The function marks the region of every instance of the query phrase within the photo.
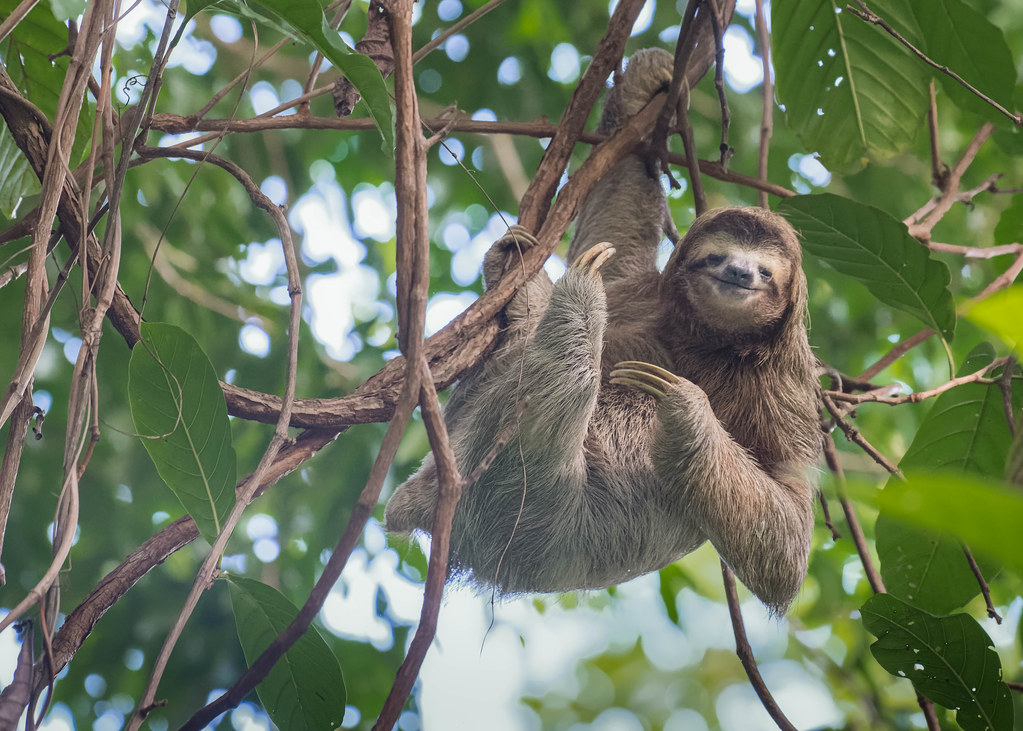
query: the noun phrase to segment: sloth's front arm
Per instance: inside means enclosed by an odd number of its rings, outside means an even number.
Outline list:
[[[649,453],[655,470],[666,491],[674,495],[674,504],[686,512],[684,519],[695,523],[745,585],[776,612],[783,613],[797,592],[805,575],[813,523],[812,488],[796,466],[782,467],[769,474],[745,448],[736,442],[718,420],[705,393],[693,383],[647,363],[621,362],[611,374],[612,382],[647,391],[659,400],[658,417]]]

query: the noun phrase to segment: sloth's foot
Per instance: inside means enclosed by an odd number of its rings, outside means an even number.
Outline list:
[[[608,132],[616,129],[637,113],[652,99],[659,93],[668,89],[672,81],[674,61],[673,55],[661,48],[651,48],[637,51],[630,60],[621,78],[608,96],[600,126],[601,131]]]
[[[600,242],[580,254],[569,266],[573,269],[584,271],[592,276],[596,276],[600,269],[611,257],[617,251],[610,242]]]
[[[538,241],[528,230],[518,224],[514,224],[508,228],[507,232],[491,246],[484,259],[484,278],[487,288],[494,286],[511,266],[520,259],[521,255],[529,249],[540,245]]]
[[[621,93],[625,116],[630,117],[639,112],[657,93],[667,90],[671,83],[673,75],[674,59],[672,54],[660,48],[650,48],[637,51],[630,59],[624,74]]]

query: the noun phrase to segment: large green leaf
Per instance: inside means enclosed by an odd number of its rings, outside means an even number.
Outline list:
[[[313,626],[291,647],[257,687],[257,693],[264,707],[277,727],[285,731],[315,731],[340,727],[346,704],[346,690],[339,661]],[[227,576],[238,635],[246,661],[250,666],[268,646],[297,616],[298,610],[285,596],[275,589],[255,580],[236,576]]]
[[[953,475],[934,474],[912,476],[896,490],[882,490],[850,482],[848,493],[863,503],[877,507],[893,519],[938,532],[947,532],[951,529],[969,546],[975,555],[997,561],[1018,572],[1023,570],[1023,555],[1018,546],[1019,529],[1023,522],[1023,492],[1015,485],[968,475]]]
[[[194,338],[179,327],[163,323],[142,323],[142,339],[133,350],[129,364],[128,395],[135,427],[160,476],[178,498],[205,538],[211,542],[220,531],[224,519],[234,503],[236,476],[236,463],[225,399],[212,365]]]
[[[1013,725],[1013,709],[1008,689],[1002,679],[1000,662],[989,637],[975,620],[966,614],[938,617],[913,607],[888,594],[878,594],[868,600],[861,610],[864,626],[879,638],[870,648],[877,662],[894,676],[909,678],[922,694],[947,708],[957,710],[957,722],[966,731],[1009,731]]]
[[[1019,317],[1023,310],[1023,286],[1017,285],[997,293],[973,306],[966,314],[969,319],[989,331],[997,335],[1008,344],[1018,349],[1023,342],[1023,318]]]
[[[271,11],[292,25],[303,40],[310,43],[349,79],[362,96],[384,140],[385,147],[389,152],[394,146],[394,136],[390,99],[380,71],[369,57],[356,52],[344,43],[337,32],[331,29],[320,5],[316,0],[260,0],[257,4]]]
[[[910,477],[940,470],[947,474],[972,474],[1001,478],[1012,438],[1006,424],[1000,389],[988,385],[968,384],[939,395],[899,465]],[[980,588],[957,537],[951,533],[955,526],[948,526],[950,532],[935,532],[894,519],[885,510],[878,515],[875,533],[882,576],[887,591],[931,612],[944,614],[964,605],[980,592]],[[974,372],[993,361],[995,351],[984,342],[965,359],[958,376]],[[998,563],[985,561],[982,570],[989,577],[998,571]],[[891,479],[885,490],[902,490],[901,481]]]
[[[869,160],[885,159],[905,149],[915,138],[928,105],[927,90],[928,68],[882,30],[844,11],[845,1],[833,0],[775,0],[772,4],[772,53],[776,71],[779,102],[783,105],[791,126],[799,133],[807,150],[818,152],[824,164],[832,170],[856,169]],[[906,4],[890,0],[872,0],[871,9],[887,18],[895,19],[906,13]]]
[[[913,15],[919,28],[919,35],[914,39],[923,52],[935,62],[947,67],[982,92],[1011,111],[1014,109],[1013,98],[1017,76],[1013,57],[1002,31],[979,12],[960,0],[931,0],[925,3],[917,2],[906,3]],[[944,73],[935,71],[934,75],[939,79],[944,90],[959,107],[978,113],[994,121],[1008,120],[989,104]]]
[[[825,261],[836,270],[861,282],[882,302],[913,315],[947,340],[951,340],[955,330],[955,306],[949,289],[950,273],[945,264],[931,258],[928,250],[909,235],[905,225],[882,210],[831,194],[788,197],[777,208],[801,234],[805,251]]]

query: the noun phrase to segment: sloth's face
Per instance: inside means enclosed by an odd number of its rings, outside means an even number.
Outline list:
[[[784,315],[787,308],[794,274],[792,262],[782,242],[767,239],[754,242],[738,240],[729,233],[720,231],[706,234],[690,244],[681,264],[689,308],[702,322],[716,330],[738,334],[752,334],[773,324]]]

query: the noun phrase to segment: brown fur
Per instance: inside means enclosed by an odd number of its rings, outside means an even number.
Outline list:
[[[660,275],[654,264],[666,209],[663,192],[640,157],[623,160],[593,189],[581,213],[569,257],[574,264],[554,286],[541,271],[507,308],[509,328],[496,354],[458,384],[445,413],[461,474],[470,473],[509,424],[515,436],[480,480],[465,491],[456,512],[451,541],[454,570],[507,592],[556,591],[605,587],[665,566],[709,539],[744,583],[775,611],[784,611],[804,579],[812,524],[813,473],[820,446],[812,356],[805,331],[806,285],[796,233],[782,218],[761,209],[724,208],[697,218]],[[638,53],[606,107],[604,125],[615,126],[614,114],[639,109],[670,75],[671,56],[660,50]],[[430,455],[420,471],[399,488],[387,506],[387,529],[402,532],[429,529],[436,490],[436,471]],[[658,382],[652,397],[613,369],[622,360],[647,362],[677,374],[678,379]],[[606,239],[618,250],[599,274],[580,264],[585,252]],[[489,252],[483,272],[490,286],[513,257],[506,241]]]

